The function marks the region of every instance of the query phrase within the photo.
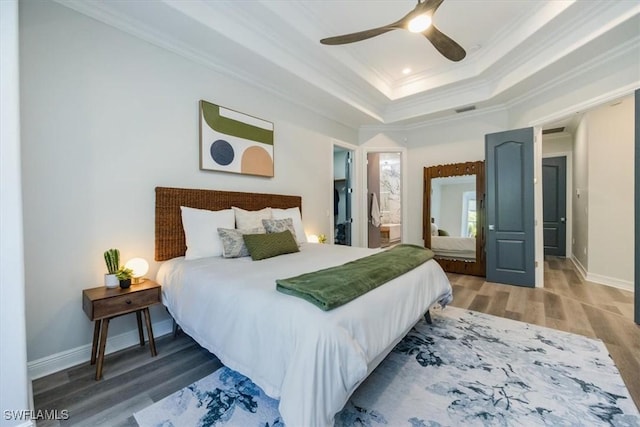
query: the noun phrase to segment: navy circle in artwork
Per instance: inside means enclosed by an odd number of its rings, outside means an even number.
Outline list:
[[[212,143],[210,149],[210,154],[212,159],[217,163],[224,166],[229,165],[233,161],[235,154],[234,149],[230,143],[224,140],[219,139]]]

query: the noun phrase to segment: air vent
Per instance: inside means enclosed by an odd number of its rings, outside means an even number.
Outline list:
[[[454,111],[457,113],[461,113],[475,110],[476,108],[477,107],[473,105],[471,106],[463,107]]]
[[[543,135],[546,135],[551,134],[564,132],[565,128],[566,127],[556,127],[558,128],[544,129],[542,132]]]

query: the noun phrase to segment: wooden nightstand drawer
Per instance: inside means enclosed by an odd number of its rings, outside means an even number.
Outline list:
[[[161,286],[151,280],[147,280],[140,284],[131,285],[131,287],[126,289],[116,288],[111,289],[104,287],[100,287],[83,290],[83,308],[89,319],[94,320],[117,316],[142,309],[161,302]]]
[[[99,300],[93,302],[93,319],[115,316],[138,310],[160,302],[160,294],[159,289],[151,289],[144,291],[131,293]]]

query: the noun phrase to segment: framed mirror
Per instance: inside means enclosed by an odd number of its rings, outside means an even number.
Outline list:
[[[423,233],[424,245],[434,251],[436,259],[445,271],[462,274],[485,276],[486,268],[484,248],[485,242],[484,217],[485,184],[484,161],[470,162],[424,167],[423,224]]]

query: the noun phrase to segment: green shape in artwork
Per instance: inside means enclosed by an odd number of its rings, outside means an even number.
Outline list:
[[[273,130],[268,130],[229,118],[220,116],[220,106],[209,103],[205,101],[201,101],[201,109],[203,117],[209,127],[221,133],[269,145],[273,145]]]

